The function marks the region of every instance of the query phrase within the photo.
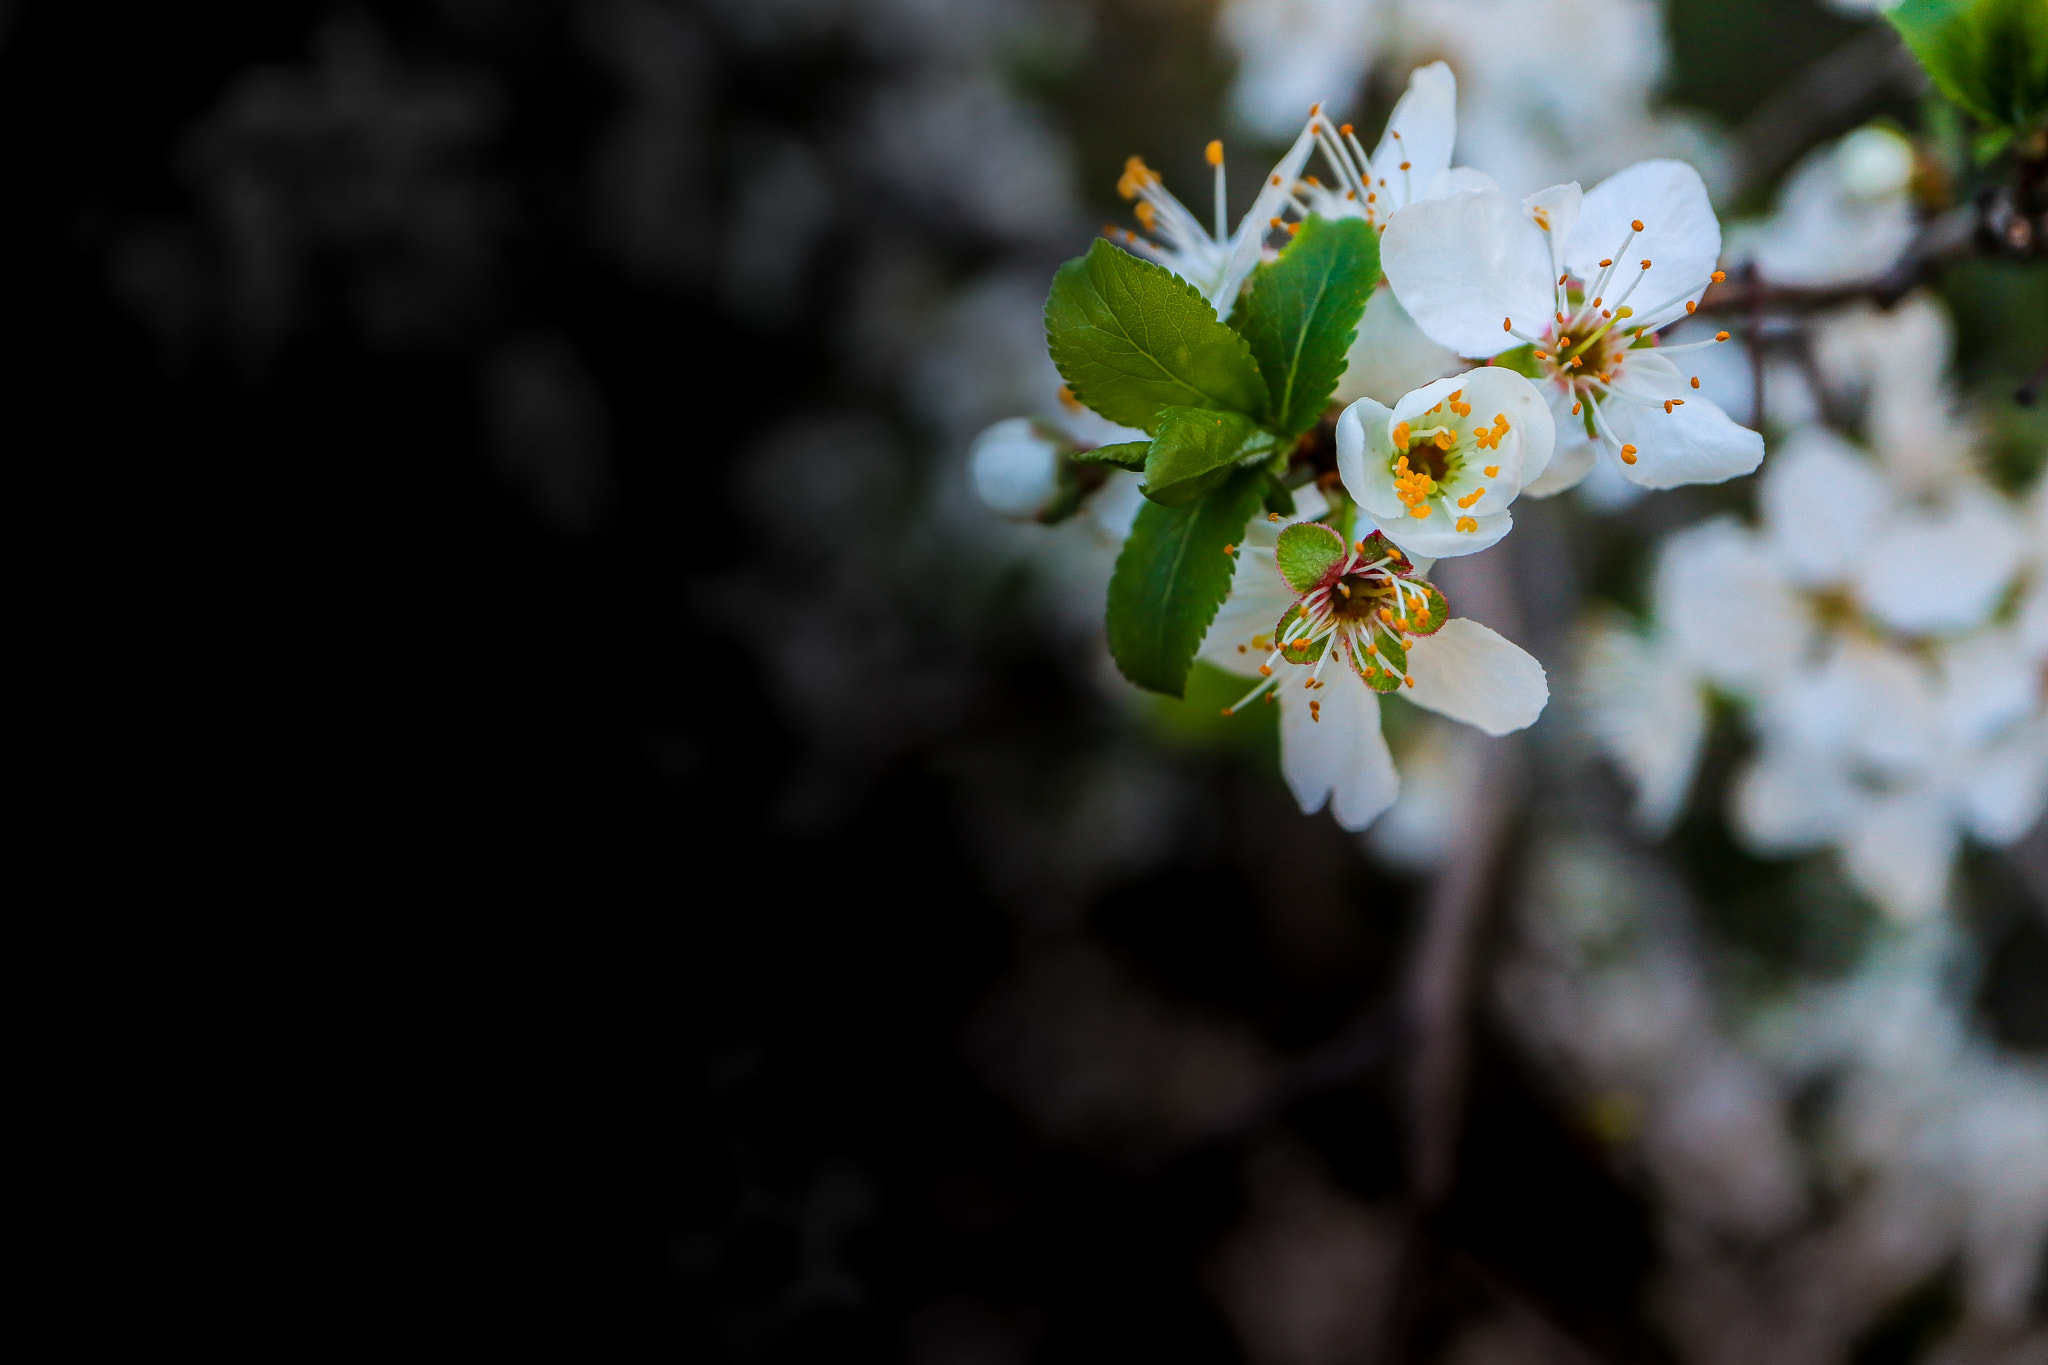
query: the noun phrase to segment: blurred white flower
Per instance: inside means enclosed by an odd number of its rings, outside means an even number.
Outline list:
[[[1454,190],[1492,185],[1487,177],[1468,170],[1453,170],[1450,165],[1456,134],[1456,81],[1448,66],[1441,61],[1413,70],[1406,92],[1395,106],[1375,151],[1368,157],[1349,123],[1332,128],[1316,119],[1310,125],[1336,183],[1326,186],[1311,175],[1297,184],[1293,207],[1304,217],[1313,212],[1327,218],[1357,217],[1383,227],[1398,210],[1423,199],[1438,198]]]
[[[1116,188],[1126,200],[1136,200],[1135,215],[1157,242],[1126,230],[1109,229],[1110,236],[1135,254],[1159,263],[1199,290],[1220,316],[1228,314],[1243,283],[1261,261],[1265,239],[1290,201],[1296,181],[1325,129],[1318,104],[1290,149],[1268,175],[1252,205],[1233,232],[1227,229],[1224,150],[1221,141],[1209,142],[1205,157],[1214,169],[1214,234],[1164,186],[1160,176],[1135,155],[1129,158]]]
[[[1525,486],[1541,476],[1551,457],[1554,433],[1550,412],[1537,388],[1521,375],[1503,368],[1482,368],[1431,383],[1402,397],[1391,409],[1367,397],[1347,406],[1337,424],[1338,466],[1349,491],[1382,534],[1409,553],[1438,558],[1474,553],[1498,542],[1513,526],[1509,507]]]
[[[1674,536],[1661,553],[1651,630],[1644,636],[1610,624],[1595,630],[1585,656],[1586,725],[1636,786],[1638,820],[1653,833],[1667,828],[1684,804],[1704,727],[1703,691],[1710,686],[1747,704],[1762,746],[1731,792],[1731,819],[1744,842],[1767,854],[1836,847],[1852,880],[1897,918],[1923,918],[1942,904],[1954,855],[1965,834],[1997,847],[2023,836],[2048,802],[2048,632],[2038,600],[2048,525],[2048,494],[2036,493],[2023,513],[1971,471],[1951,438],[1927,445],[1956,422],[1939,372],[1948,337],[1933,304],[1920,300],[1881,324],[1879,344],[1838,332],[1825,346],[1839,388],[1859,379],[1878,460],[1822,426],[1801,427],[1776,454],[1759,487],[1760,528],[1719,520]],[[1936,417],[1932,436],[1894,410],[1869,359],[1887,376],[1895,358],[1881,340],[1917,337],[1899,378]],[[1932,377],[1909,367],[1934,357]]]
[[[1057,493],[1061,441],[1030,418],[1016,417],[997,422],[979,435],[970,450],[971,473],[976,493],[989,508],[1000,515],[1018,520],[1030,520],[1040,515]]]
[[[1910,188],[1914,167],[1913,147],[1901,134],[1873,125],[1855,131],[1832,146],[1813,151],[1787,179],[1772,217],[1731,232],[1730,259],[1754,262],[1765,278],[1779,285],[1817,287],[1882,276],[1913,240],[1916,224]]]
[[[1377,691],[1401,688],[1413,703],[1498,736],[1533,724],[1549,698],[1542,666],[1527,653],[1478,622],[1450,618],[1443,596],[1421,578],[1430,562],[1407,559],[1378,533],[1347,547],[1332,529],[1306,520],[1324,511],[1323,499],[1303,489],[1292,519],[1275,514],[1251,524],[1230,592],[1197,657],[1228,671],[1260,679],[1232,712],[1263,696],[1280,705],[1282,770],[1305,814],[1329,805],[1343,828],[1361,831],[1393,803],[1400,785],[1381,729]]]
[[[1430,337],[1464,355],[1484,358],[1527,344],[1542,367],[1559,431],[1586,433],[1560,447],[1546,477],[1528,488],[1537,497],[1576,485],[1592,469],[1597,444],[1615,454],[1627,479],[1649,489],[1721,481],[1755,470],[1763,455],[1762,437],[1735,424],[1671,358],[1695,348],[1655,346],[1658,330],[1688,315],[1719,274],[1720,230],[1697,171],[1681,162],[1653,161],[1632,166],[1583,195],[1577,183],[1551,187],[1515,205],[1496,188],[1471,189],[1410,205],[1387,226],[1381,250],[1385,273],[1409,314]],[[1628,302],[1647,283],[1651,302],[1638,310]]]

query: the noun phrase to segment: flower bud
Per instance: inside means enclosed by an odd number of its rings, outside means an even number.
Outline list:
[[[1844,137],[1835,150],[1836,173],[1843,189],[1857,198],[1875,200],[1904,193],[1910,183],[1914,168],[1914,150],[1904,137],[1886,128],[1868,125]]]
[[[970,449],[971,473],[975,491],[984,504],[999,515],[1016,520],[1032,520],[1051,503],[1057,490],[1061,442],[1038,422],[1020,417],[999,421],[978,435]]]

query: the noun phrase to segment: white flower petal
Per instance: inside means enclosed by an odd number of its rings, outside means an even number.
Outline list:
[[[1492,483],[1487,497],[1501,505],[1511,502],[1526,482],[1539,478],[1552,459],[1556,438],[1556,422],[1542,390],[1520,373],[1503,367],[1482,367],[1436,382],[1419,393],[1461,391],[1477,422],[1508,417],[1510,430],[1486,461],[1502,470]],[[1397,418],[1404,414],[1405,401],[1395,409]]]
[[[1334,401],[1346,404],[1365,396],[1387,404],[1395,403],[1402,395],[1433,380],[1467,368],[1459,356],[1429,338],[1405,311],[1391,288],[1381,287],[1374,293],[1346,359],[1346,368],[1333,394]]]
[[[1283,684],[1279,702],[1281,710],[1281,756],[1283,773],[1304,814],[1312,814],[1328,802],[1338,823],[1349,831],[1363,830],[1394,801],[1400,784],[1381,730],[1378,697],[1346,668],[1333,667],[1325,671],[1326,686],[1312,690]],[[1318,703],[1319,721],[1311,710],[1310,701]]]
[[[1551,315],[1554,297],[1548,250],[1543,235],[1506,196],[1493,189],[1475,189],[1412,204],[1393,216],[1382,238],[1382,267],[1405,309],[1429,337],[1464,356],[1487,357],[1521,344],[1502,329],[1503,318],[1512,318],[1531,336]]]
[[[972,480],[976,493],[985,505],[1000,515],[1021,520],[1032,518],[1051,501],[1057,486],[1058,446],[1031,418],[1016,417],[997,422],[975,437],[970,454]]]
[[[1735,423],[1720,408],[1698,394],[1670,360],[1651,351],[1630,352],[1614,385],[1619,396],[1602,400],[1600,418],[1618,442],[1635,446],[1636,464],[1624,465],[1623,473],[1632,483],[1659,490],[1689,484],[1716,483],[1754,471],[1764,458],[1763,437]],[[1684,404],[1664,411],[1663,402],[1681,398]]]
[[[1862,810],[1866,800],[1836,765],[1788,746],[1772,746],[1740,775],[1730,791],[1730,818],[1736,832],[1750,849],[1765,855],[1780,855],[1820,847],[1836,840],[1850,828]]]
[[[1681,312],[1683,298],[1699,299],[1720,256],[1721,233],[1702,179],[1693,167],[1678,160],[1644,161],[1615,174],[1586,194],[1576,229],[1566,247],[1566,263],[1573,272],[1590,283],[1600,274],[1599,261],[1626,250],[1626,259],[1616,259],[1606,297],[1617,298],[1638,273],[1642,277],[1629,301],[1643,321],[1653,321],[1651,310],[1671,305]],[[1642,221],[1645,229],[1630,240],[1632,221]],[[1637,263],[1646,258],[1653,263],[1645,272]]]
[[[1392,411],[1371,398],[1360,398],[1341,412],[1336,428],[1338,470],[1348,493],[1371,517],[1400,517],[1406,510],[1394,492],[1391,481],[1381,474],[1393,457],[1391,438]]]
[[[1636,794],[1633,816],[1638,826],[1653,836],[1667,831],[1682,809],[1691,785],[1705,731],[1705,697],[1699,676],[1675,650],[1664,648],[1616,625],[1597,628],[1587,643],[1582,679],[1586,723],[1604,750],[1630,779]]]
[[[1374,526],[1412,558],[1442,559],[1476,553],[1497,544],[1512,528],[1512,512],[1506,509],[1487,515],[1470,517],[1476,528],[1468,531],[1457,530],[1454,521],[1434,509],[1427,519],[1417,519],[1405,514],[1383,517],[1366,509]]]
[[[1261,650],[1251,643],[1255,636],[1269,636],[1297,597],[1280,574],[1272,548],[1248,545],[1241,549],[1230,593],[1218,611],[1196,657],[1233,673],[1252,676],[1266,660],[1271,648]]]
[[[1987,490],[1967,487],[1948,507],[1931,515],[1915,510],[1895,517],[1887,533],[1863,547],[1858,558],[1857,592],[1872,614],[1895,629],[1914,634],[1949,632],[1978,626],[1990,617],[2019,566],[2024,545],[2022,528],[2010,507]]]
[[[1550,277],[1553,281],[1567,269],[1566,247],[1580,216],[1584,196],[1577,181],[1551,186],[1527,197],[1522,202],[1522,207],[1539,228],[1545,230],[1546,247],[1550,260]]]
[[[1222,285],[1217,294],[1219,316],[1227,316],[1243,283],[1260,262],[1261,252],[1271,219],[1280,213],[1316,145],[1314,129],[1322,120],[1318,115],[1309,119],[1293,144],[1265,179],[1251,209],[1240,222],[1234,234]]]
[[[1915,788],[1873,799],[1852,825],[1843,849],[1845,866],[1852,880],[1895,918],[1910,921],[1924,918],[1940,908],[1958,843],[1958,831],[1934,791]]]
[[[1941,654],[1942,686],[1939,713],[1950,741],[1965,749],[1976,749],[2041,706],[2043,685],[2037,665],[2030,658],[2015,630],[1994,630],[1973,634],[1948,646]]]
[[[2048,722],[2038,721],[2018,730],[1980,756],[1964,780],[1961,794],[1964,813],[1972,833],[1989,845],[2005,846],[2015,842],[2035,825],[2048,805]]]
[[[1449,166],[1456,133],[1456,79],[1447,63],[1440,61],[1413,70],[1406,91],[1394,107],[1380,141],[1371,158],[1370,173],[1376,183],[1383,180],[1396,206],[1417,200]]]
[[[1654,590],[1655,613],[1675,652],[1692,668],[1729,693],[1753,697],[1772,691],[1789,676],[1806,642],[1808,627],[1802,606],[1750,532],[1728,518],[1717,518],[1672,535],[1659,553]]]
[[[1500,188],[1493,178],[1474,168],[1468,167],[1454,167],[1437,174],[1421,198],[1441,198],[1469,189],[1485,189],[1500,192]]]
[[[1845,582],[1868,550],[1888,511],[1890,497],[1879,471],[1844,439],[1825,428],[1805,427],[1796,432],[1775,454],[1762,479],[1759,494],[1767,538],[1772,550],[1799,583],[1816,586]]]
[[[1408,645],[1408,667],[1415,686],[1403,690],[1410,701],[1498,737],[1533,724],[1547,703],[1549,694],[1543,666],[1525,651],[1483,625],[1465,618],[1452,618],[1434,635],[1416,638]]]

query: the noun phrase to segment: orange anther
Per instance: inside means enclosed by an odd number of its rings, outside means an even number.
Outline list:
[[[1353,132],[1353,125],[1347,123],[1340,126],[1339,132],[1344,136],[1351,136]]]
[[[1697,390],[1700,386],[1700,382],[1699,377],[1695,376],[1690,379],[1690,386]]]
[[[1730,338],[1730,333],[1724,330],[1716,333],[1714,340],[1717,342],[1722,342]]]
[[[1497,477],[1499,472],[1499,465],[1490,465],[1484,467],[1484,475],[1489,478]]]
[[[1636,232],[1641,232],[1645,229],[1641,220],[1632,220],[1632,229]]]
[[[1205,158],[1211,166],[1220,166],[1224,159],[1223,143],[1219,140],[1212,140],[1207,145],[1205,152]]]
[[[1631,444],[1624,444],[1620,450],[1620,457],[1625,464],[1633,465],[1637,459],[1637,448]]]
[[[1724,282],[1726,277],[1725,272],[1716,270],[1710,277],[1712,282],[1717,284]]]

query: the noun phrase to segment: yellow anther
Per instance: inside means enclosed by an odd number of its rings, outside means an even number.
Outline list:
[[[1393,443],[1398,449],[1405,449],[1411,440],[1410,428],[1408,423],[1404,421],[1394,427],[1391,435]],[[1402,467],[1405,467],[1406,462],[1405,455],[1402,460]]]
[[[1499,465],[1490,465],[1484,467],[1483,471],[1486,477],[1490,478],[1497,477],[1499,473]]]
[[[1688,300],[1685,305],[1687,314],[1691,314],[1696,311],[1697,305],[1695,301]]]
[[[1282,219],[1276,216],[1269,219],[1269,227],[1275,229],[1282,227]],[[1276,178],[1275,183],[1278,183]]]
[[[1233,556],[1236,549],[1235,544],[1226,544],[1223,550],[1224,555],[1227,557]]]
[[[1077,412],[1081,411],[1083,406],[1073,394],[1069,386],[1063,385],[1058,390],[1057,396],[1061,405],[1071,411]]]
[[[1641,220],[1632,220],[1632,229],[1636,232],[1640,233],[1644,230],[1644,226]]]
[[[1276,512],[1269,512],[1268,517],[1269,522],[1278,523],[1281,519],[1280,514]]]
[[[1339,130],[1341,135],[1348,137],[1353,134],[1353,125],[1347,123],[1340,126]]]
[[[1148,184],[1157,182],[1159,178],[1144,162],[1141,157],[1133,155],[1127,159],[1124,170],[1117,183],[1118,193],[1126,199],[1136,198]]]
[[[1404,682],[1406,686],[1412,689],[1415,685],[1411,674],[1407,676],[1404,676]]]
[[[1652,262],[1649,258],[1644,258],[1640,263],[1641,268],[1645,270],[1651,268]]]
[[[1637,461],[1637,448],[1631,444],[1624,444],[1620,450],[1620,458],[1625,464],[1632,465]]]
[[[1696,375],[1690,378],[1690,386],[1696,390],[1700,388],[1700,380]]]
[[[1465,533],[1474,533],[1478,528],[1477,520],[1469,516],[1459,518],[1456,523],[1456,530]]]
[[[1270,677],[1273,671],[1270,665],[1266,664],[1260,664],[1259,671],[1261,675]]]
[[[1632,316],[1634,311],[1631,307],[1623,306],[1615,310],[1616,317],[1620,319],[1625,319]]]
[[[1438,448],[1444,450],[1449,450],[1455,442],[1453,436],[1449,429],[1439,429],[1433,439]]]
[[[1574,416],[1580,415],[1583,404],[1575,401],[1570,413]]]
[[[1208,163],[1213,166],[1220,166],[1224,159],[1223,143],[1219,140],[1212,140],[1206,145],[1205,156]]]
[[[1614,263],[1611,258],[1598,261],[1599,268],[1605,268],[1610,266]]]
[[[1729,331],[1718,331],[1714,338],[1715,342],[1723,342],[1729,339],[1730,335]]]
[[[1151,231],[1155,230],[1156,211],[1151,203],[1140,201],[1135,207],[1135,215],[1146,230]]]
[[[1710,277],[1712,282],[1717,284],[1725,281],[1726,276],[1725,272],[1716,270]]]
[[[1673,411],[1674,403],[1679,400],[1665,400],[1663,404],[1664,410],[1668,416]]]
[[[1431,510],[1427,504],[1412,506],[1409,511],[1410,516],[1417,519],[1427,518],[1430,514]]]

